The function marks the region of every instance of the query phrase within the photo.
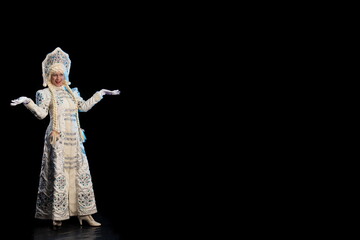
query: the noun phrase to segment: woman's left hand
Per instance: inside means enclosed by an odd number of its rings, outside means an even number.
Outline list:
[[[101,89],[103,90],[100,90],[100,92],[102,96],[105,95],[119,95],[120,93],[120,91],[118,90],[113,90],[113,91],[105,89]]]

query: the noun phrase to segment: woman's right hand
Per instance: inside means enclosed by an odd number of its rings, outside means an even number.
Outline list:
[[[20,97],[11,101],[10,105],[13,106],[15,106],[22,103],[28,104],[30,101],[30,99],[26,97],[22,96],[23,97]]]

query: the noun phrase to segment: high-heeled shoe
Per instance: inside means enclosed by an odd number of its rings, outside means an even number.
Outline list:
[[[78,217],[80,224],[81,225],[82,225],[82,221],[84,220],[91,226],[95,226],[93,227],[100,226],[101,226],[101,223],[96,222],[92,217],[91,215],[87,215],[85,216],[78,216]]]
[[[60,227],[62,225],[62,221],[59,221],[53,220],[53,226],[58,227]]]

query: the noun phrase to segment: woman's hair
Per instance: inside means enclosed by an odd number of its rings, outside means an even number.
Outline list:
[[[55,63],[49,68],[49,72],[47,76],[47,83],[51,83],[51,77],[52,73],[60,72],[64,74],[65,80],[68,85],[70,85],[68,73],[66,68],[64,64],[60,63]]]
[[[59,138],[60,134],[59,128],[57,120],[57,109],[56,94],[56,90],[54,85],[52,84],[51,79],[51,74],[59,72],[63,73],[65,78],[64,85],[70,94],[73,99],[76,106],[78,109],[78,102],[73,92],[69,86],[70,82],[68,80],[68,75],[65,66],[61,63],[55,63],[50,67],[49,74],[47,78],[48,87],[51,93],[52,97],[52,107],[53,105],[52,112],[53,119],[52,126],[53,131],[52,133],[53,139],[53,143],[55,143],[57,138]],[[80,140],[84,142],[84,139],[80,126],[78,111],[76,111],[76,118],[79,131]]]

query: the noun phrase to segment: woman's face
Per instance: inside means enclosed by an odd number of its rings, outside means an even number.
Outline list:
[[[64,79],[64,74],[61,72],[53,72],[51,75],[51,83],[56,86],[59,87],[63,85],[64,85],[65,77]]]

